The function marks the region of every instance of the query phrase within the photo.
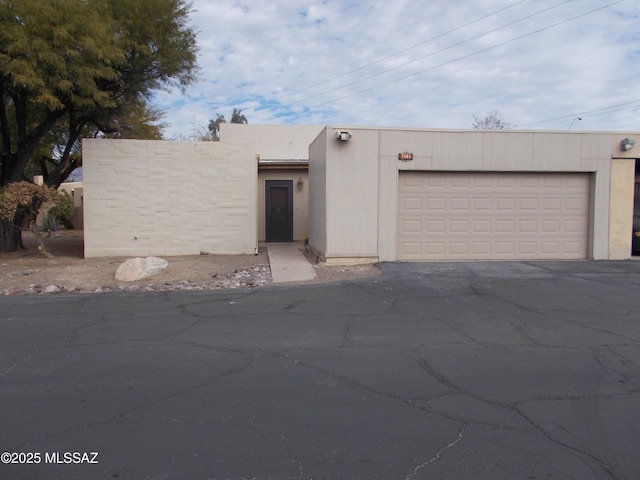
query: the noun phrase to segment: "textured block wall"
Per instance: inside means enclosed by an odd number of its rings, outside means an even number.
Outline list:
[[[198,254],[202,251],[221,254],[252,254],[257,246],[256,203],[257,167],[252,145],[246,144],[222,144],[218,142],[185,142],[89,139],[83,141],[85,257],[108,256],[161,256]]]

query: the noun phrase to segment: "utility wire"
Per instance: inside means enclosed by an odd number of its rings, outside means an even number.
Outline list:
[[[307,87],[291,92],[277,98],[279,101],[288,97],[334,81],[352,74],[407,52],[411,50],[462,29],[472,25],[527,1],[529,0],[519,0],[514,3],[485,15],[423,41],[383,57],[342,74],[330,78],[311,85]]]
[[[334,90],[339,89],[357,84],[369,79],[374,78],[406,66],[429,57],[431,57],[451,49],[498,31],[547,12],[570,2],[574,0],[565,0],[560,3],[526,16],[514,21],[459,42],[404,63],[345,84],[340,85],[331,90],[327,90],[304,98],[290,105],[295,105],[314,98],[330,93]]]
[[[521,128],[529,128],[547,124],[562,123],[578,117],[585,119],[586,117],[602,115],[626,110],[634,107],[635,105],[640,106],[640,100],[633,100],[635,101],[624,102],[624,103],[612,105],[578,113],[562,116],[547,120],[519,126]]]
[[[574,0],[565,0],[560,3],[544,9],[483,33],[423,56],[402,64],[342,85],[333,88],[304,98],[296,101],[287,106],[290,107],[297,105],[314,98],[330,93],[335,90],[347,87],[398,69],[410,64],[438,54],[450,49],[464,44],[531,18],[568,3]],[[519,0],[517,2],[472,21],[397,52],[370,63],[346,73],[286,95],[277,99],[280,100],[294,94],[308,90],[316,86],[322,85],[364,69],[417,47],[425,44],[473,24],[522,3],[527,0]],[[279,115],[275,113],[267,117],[254,122],[256,123],[263,123]]]
[[[434,66],[404,76],[387,82],[382,83],[372,87],[316,104],[312,105],[306,108],[313,108],[329,104],[341,100],[355,96],[410,78],[436,69],[477,55],[525,38],[542,32],[570,22],[623,2],[625,0],[619,0],[589,11],[533,31],[483,49],[478,50],[469,54],[461,56]]]

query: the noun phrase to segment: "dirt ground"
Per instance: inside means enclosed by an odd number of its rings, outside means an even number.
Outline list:
[[[149,279],[123,284],[115,279],[116,270],[128,257],[117,257],[83,258],[83,231],[69,230],[55,233],[48,239],[47,246],[54,257],[46,258],[39,251],[33,234],[28,231],[23,232],[23,241],[27,249],[10,253],[0,253],[0,295],[45,293],[48,287],[51,293],[66,292],[86,292],[124,290],[139,290],[208,289],[249,287],[271,284],[271,279],[267,249],[261,246],[258,255],[206,255],[163,257],[169,264],[167,269]],[[316,270],[316,279],[307,283],[318,283],[354,279],[379,275],[380,270],[372,264],[353,266],[329,266],[322,262],[316,263],[314,255],[306,254],[307,258]]]

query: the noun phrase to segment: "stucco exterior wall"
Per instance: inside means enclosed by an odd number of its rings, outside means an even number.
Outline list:
[[[184,142],[88,139],[83,141],[85,257],[108,256],[188,255],[203,252],[226,254],[252,254],[257,246],[257,232],[256,215],[257,167],[252,145],[228,145],[217,142]]]
[[[609,234],[609,259],[615,260],[620,259],[627,259],[630,257],[632,237],[634,187],[635,179],[635,161],[624,159],[613,159],[611,167],[610,223]]]
[[[327,217],[326,213],[327,205],[327,174],[326,170],[327,162],[327,130],[326,128],[321,131],[317,137],[309,146],[309,221],[309,243],[312,248],[318,252],[326,253],[327,245]]]
[[[254,145],[254,154],[259,156],[261,160],[305,160],[309,158],[309,146],[322,129],[322,126],[295,125],[266,125],[221,123],[220,128],[220,142],[229,144],[238,143],[250,143]]]
[[[276,170],[270,171],[259,171],[258,176],[258,240],[264,242],[266,238],[265,223],[266,218],[265,211],[265,205],[266,201],[265,192],[265,180],[288,180],[292,181],[293,187],[293,241],[302,241],[308,237],[309,227],[308,217],[309,203],[309,180],[308,171],[296,170]],[[302,188],[298,187],[298,180],[302,180]]]
[[[378,154],[378,140],[379,132],[375,130],[362,130],[349,141],[337,141],[334,134],[328,129],[327,153],[326,198],[326,218],[327,240],[325,255],[330,263],[333,259],[376,260],[378,255],[378,207],[380,199],[378,193],[379,174],[376,161]]]
[[[326,258],[374,256],[381,261],[392,261],[396,258],[398,179],[400,171],[572,172],[583,172],[591,174],[589,242],[589,259],[610,259],[610,218],[628,217],[627,205],[633,206],[633,197],[624,179],[617,202],[610,203],[610,191],[618,188],[618,176],[612,179],[612,156],[620,155],[619,143],[626,135],[615,133],[480,131],[452,131],[347,127],[327,127],[323,135],[315,141],[325,143],[324,152],[320,145],[312,144],[312,151],[316,153],[310,160],[310,176],[313,189],[324,190],[325,212],[313,203],[323,200],[321,192],[313,192],[310,223],[323,222],[320,213],[326,214],[325,228],[312,226],[310,240]],[[631,227],[625,223],[615,235],[620,238],[611,245],[619,245],[620,252],[626,248],[624,237],[629,245],[625,258],[630,256]],[[353,136],[346,142],[336,141],[335,132],[347,130]],[[413,161],[403,162],[398,160],[398,153],[413,152]],[[323,248],[316,234],[327,233]],[[619,171],[619,176],[626,178],[627,172]],[[626,205],[621,211],[618,205]]]

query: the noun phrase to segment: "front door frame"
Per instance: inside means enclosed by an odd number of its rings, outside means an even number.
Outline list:
[[[265,180],[265,238],[266,242],[293,242],[293,180]],[[272,209],[272,190],[276,189],[281,190],[286,189],[287,212],[282,212],[284,216],[277,219],[273,218],[274,212]]]

